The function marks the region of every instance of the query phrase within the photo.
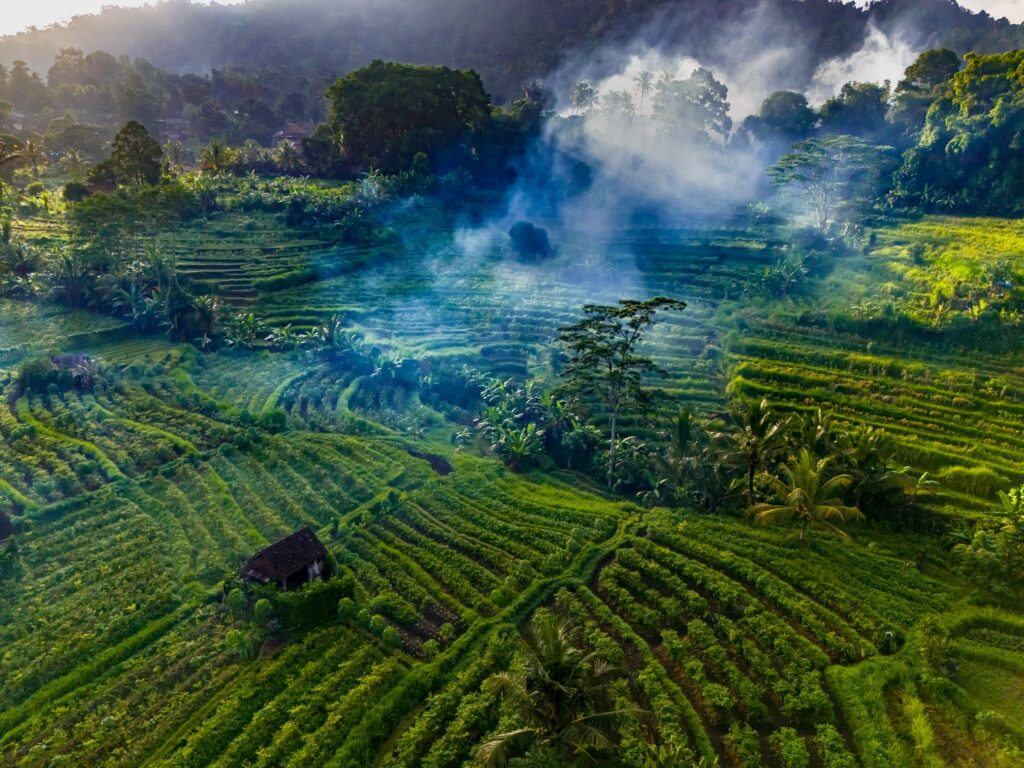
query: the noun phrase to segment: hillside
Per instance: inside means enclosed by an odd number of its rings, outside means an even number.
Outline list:
[[[962,53],[1002,51],[1024,46],[1022,27],[963,10],[951,0],[884,0],[865,10],[829,0],[745,0],[724,5],[710,0],[640,0],[636,2],[573,0],[553,6],[541,0],[498,0],[484,4],[467,0],[434,0],[412,4],[394,0],[379,2],[311,0],[254,0],[238,6],[196,5],[178,0],[135,9],[109,8],[99,15],[79,17],[67,26],[32,31],[0,39],[0,61],[24,60],[38,72],[45,72],[59,49],[70,47],[145,58],[155,65],[173,72],[200,72],[234,66],[337,75],[361,67],[376,58],[476,69],[499,102],[517,97],[522,83],[550,75],[566,57],[594,54],[627,42],[634,48],[652,44],[667,53],[693,55],[713,67],[729,64],[738,38],[751,55],[776,49],[782,40],[800,51],[790,87],[801,88],[822,60],[849,55],[860,47],[870,26],[905,39],[917,50],[944,44]],[[752,25],[762,34],[747,34]],[[593,64],[600,71],[600,57]]]
[[[756,278],[771,263],[776,233],[762,227],[622,230],[599,268],[585,231],[551,231],[566,256],[544,267],[508,263],[499,250],[462,256],[442,213],[428,205],[390,220],[416,247],[383,257],[368,246],[343,256],[370,265],[351,275],[292,286],[266,278],[320,260],[329,243],[297,240],[272,215],[220,213],[173,234],[181,270],[241,308],[300,331],[341,312],[369,344],[433,362],[436,380],[449,358],[501,376],[545,375],[552,328],[573,318],[583,300],[619,295],[601,276],[632,274],[646,294],[670,289],[690,306],[655,339],[654,355],[670,368],[663,419],[681,402],[701,413],[720,411],[728,392],[770,397],[788,413],[828,406],[842,422],[882,426],[896,437],[900,461],[931,472],[940,484],[922,491],[920,518],[877,520],[854,530],[855,543],[754,528],[740,520],[636,505],[567,472],[510,473],[472,447],[452,450],[453,413],[423,390],[390,387],[310,352],[207,352],[87,321],[84,315],[3,302],[4,361],[8,367],[45,346],[86,351],[109,371],[92,392],[50,390],[19,395],[8,382],[0,463],[20,527],[17,578],[1,581],[3,642],[0,764],[197,766],[296,765],[456,766],[472,764],[472,746],[503,722],[488,676],[514,663],[510,634],[540,607],[573,618],[587,644],[629,674],[612,689],[616,702],[651,713],[621,735],[631,761],[650,737],[674,746],[685,766],[701,757],[731,766],[908,766],[968,753],[976,765],[1013,766],[999,739],[1021,737],[1019,672],[1024,623],[1015,613],[972,606],[970,582],[952,568],[940,539],[919,531],[960,531],[967,520],[990,517],[996,484],[1020,481],[1020,352],[989,358],[940,339],[912,351],[872,340],[868,326],[828,332],[782,299],[736,315],[729,287]],[[877,227],[869,254],[836,267],[827,293],[865,302],[893,281],[914,292],[955,259],[968,271],[1024,241],[1019,222],[928,219]],[[345,576],[293,599],[272,598],[283,631],[265,642],[250,608],[225,612],[223,575],[250,553],[305,524],[319,533]],[[44,216],[23,222],[25,234],[44,243],[63,237],[60,220]],[[279,434],[254,416],[284,412],[288,428]],[[919,273],[906,270],[920,241],[930,245]],[[949,657],[957,675],[928,683]],[[656,439],[649,421],[637,421],[634,433]],[[385,645],[380,627],[398,632]]]
[[[841,2],[521,2],[257,0],[228,8],[173,2],[100,16],[5,42],[42,48],[67,36],[155,61],[63,48],[44,79],[21,62],[0,71],[0,768],[1021,768],[1024,755],[1024,64],[1023,31],[942,0],[880,2],[863,11]]]

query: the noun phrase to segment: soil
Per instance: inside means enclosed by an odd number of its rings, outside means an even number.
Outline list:
[[[424,453],[413,449],[407,449],[408,454],[416,458],[424,460],[429,462],[433,470],[440,476],[449,476],[453,471],[453,467],[447,460],[442,457],[436,455]]]

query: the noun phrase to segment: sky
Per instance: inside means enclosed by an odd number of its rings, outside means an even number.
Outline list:
[[[41,28],[48,26],[53,23],[66,21],[76,15],[99,13],[104,6],[140,6],[153,3],[146,0],[7,0],[2,4],[5,6],[0,14],[0,35],[12,34],[34,26]],[[221,5],[236,4],[244,0],[216,0]]]
[[[99,12],[106,5],[136,6],[145,4],[145,0],[28,0],[18,1],[6,0],[4,11],[0,15],[0,35],[15,33],[31,26],[44,27],[56,22],[66,21],[74,15]],[[985,10],[997,18],[1004,16],[1015,22],[1024,22],[1024,0],[960,0],[961,4],[974,10]],[[243,0],[216,0],[221,4],[233,4]]]

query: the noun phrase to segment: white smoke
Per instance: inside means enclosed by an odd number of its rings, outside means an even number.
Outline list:
[[[848,57],[831,59],[822,63],[815,72],[807,92],[809,102],[817,106],[838,94],[844,84],[848,82],[897,82],[919,53],[899,35],[888,35],[871,24],[862,47]]]

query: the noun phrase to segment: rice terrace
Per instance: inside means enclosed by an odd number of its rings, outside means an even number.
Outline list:
[[[0,18],[0,676],[0,766],[260,767],[1011,768],[1024,765],[1024,19],[1011,3],[940,0],[680,0],[588,1],[470,0],[246,0],[225,5],[165,0],[141,7],[42,4],[52,16]]]

